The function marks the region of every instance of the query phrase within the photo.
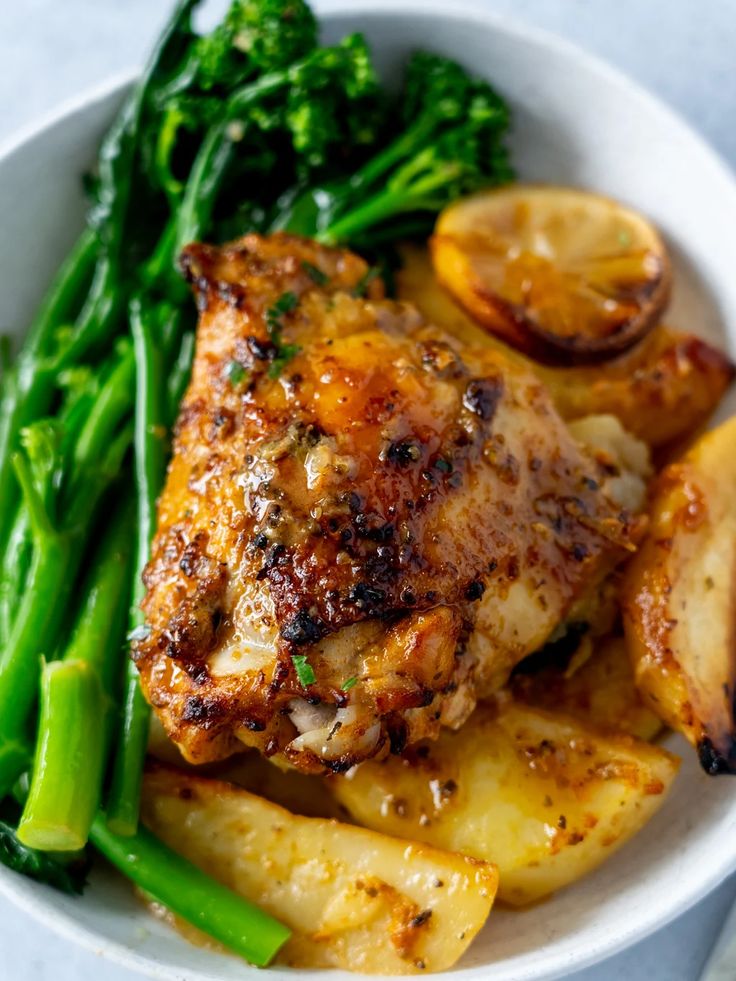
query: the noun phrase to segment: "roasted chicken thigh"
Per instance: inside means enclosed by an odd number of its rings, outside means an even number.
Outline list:
[[[586,605],[605,576],[635,544],[639,526],[601,487],[600,464],[572,437],[536,376],[491,349],[472,350],[425,322],[413,307],[385,299],[360,257],[280,233],[268,238],[251,235],[223,248],[192,244],[181,260],[195,291],[200,317],[193,377],[182,406],[150,564],[145,571],[145,629],[134,650],[146,695],[186,757],[197,763],[222,758],[246,744],[309,772],[337,771],[462,724],[479,698],[503,684],[513,666]]]

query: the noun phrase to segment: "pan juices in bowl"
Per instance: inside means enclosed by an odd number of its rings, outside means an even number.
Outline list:
[[[388,72],[407,46],[438,46],[483,75],[493,55],[493,79],[518,108],[517,157],[522,175],[597,187],[642,209],[674,240],[674,302],[671,322],[684,329],[712,328],[733,320],[734,296],[722,262],[727,237],[718,218],[734,204],[733,186],[699,143],[664,112],[621,81],[564,48],[544,40],[523,37],[482,16],[420,12],[409,5],[378,12],[359,7],[326,18],[325,29],[339,35],[355,27],[365,30]],[[685,769],[666,808],[646,830],[597,873],[543,906],[512,915],[498,909],[458,970],[469,977],[548,977],[605,953],[658,925],[716,882],[729,866],[728,856],[713,853],[712,842],[724,837],[731,807],[727,784],[710,782],[689,769],[691,760],[684,750]],[[123,884],[98,872],[89,896],[78,902],[42,892],[29,883],[3,878],[3,886],[59,923],[84,923],[84,928],[107,938],[110,952],[156,976],[239,977],[248,969],[228,958],[190,947],[140,914]],[[74,175],[51,180],[51,161],[69,139],[79,154],[79,170],[92,157],[96,135],[109,118],[111,102],[92,105],[37,138],[30,150],[20,150],[3,162],[0,189],[20,244],[32,244],[41,227],[51,242],[81,215],[72,190]],[[665,193],[658,154],[665,141],[689,161],[690,175],[676,169]],[[42,177],[38,187],[53,188],[55,207],[41,214],[29,213],[28,180]],[[607,109],[607,139],[601,141],[593,120],[602,105]],[[10,286],[22,267],[10,249],[4,265]],[[669,858],[675,848],[683,857],[685,873],[678,872]],[[570,79],[591,98],[570,97]],[[22,293],[7,288],[4,303],[17,303]],[[702,289],[693,268],[706,277],[710,288]],[[149,934],[136,935],[135,917]],[[632,152],[638,161],[635,174],[629,164]],[[586,918],[585,909],[597,909],[596,918]],[[683,263],[682,249],[696,261]],[[699,798],[697,821],[692,796]],[[693,187],[692,172],[702,175]],[[528,86],[536,80],[533,100]]]

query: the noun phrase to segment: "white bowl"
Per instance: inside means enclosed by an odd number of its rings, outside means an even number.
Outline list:
[[[652,217],[664,231],[675,258],[675,295],[670,321],[736,348],[736,182],[708,147],[665,107],[618,74],[569,45],[547,35],[508,25],[485,12],[433,0],[342,0],[322,18],[329,40],[353,30],[364,30],[373,46],[382,72],[391,80],[411,49],[425,47],[457,58],[469,69],[492,80],[510,98],[515,118],[514,156],[522,177],[589,186],[631,203]],[[452,975],[456,980],[542,981],[588,965],[643,938],[695,903],[736,867],[736,788],[728,778],[708,778],[697,768],[693,753],[673,737],[672,746],[683,751],[684,765],[669,801],[642,833],[596,873],[550,900],[524,912],[493,911],[487,927]],[[0,153],[0,324],[21,334],[52,273],[81,226],[84,208],[79,180],[130,79],[119,80],[77,102]],[[237,959],[193,947],[142,910],[125,881],[99,866],[83,899],[65,897],[0,868],[0,890],[52,928],[154,979],[205,981],[255,977],[255,971]],[[295,978],[295,972],[274,969],[270,978]],[[312,979],[319,972],[296,972]]]

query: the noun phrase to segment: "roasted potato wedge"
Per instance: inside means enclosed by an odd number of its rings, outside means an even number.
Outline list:
[[[566,419],[571,420],[594,414],[609,413],[616,415],[626,430],[646,442],[652,448],[660,448],[692,436],[710,417],[734,378],[734,366],[726,354],[696,336],[660,324],[638,345],[623,355],[600,366],[558,369],[539,366],[536,370],[548,388],[559,412]]]
[[[488,863],[329,820],[298,816],[230,784],[156,765],[145,774],[142,815],[145,824],[175,850],[220,881],[260,905],[293,929],[293,936],[277,957],[281,963],[307,968],[338,967],[361,973],[407,974],[448,969],[458,960],[486,921],[497,888],[497,871]]]
[[[627,571],[623,589],[623,607],[625,631],[637,683],[651,705],[664,721],[684,734],[697,749],[702,766],[708,773],[736,772],[736,725],[734,705],[736,678],[736,494],[736,417],[701,437],[682,460],[667,467],[658,478],[647,537]]]
[[[614,414],[626,429],[655,449],[688,437],[704,423],[714,410],[734,376],[734,367],[726,355],[699,338],[658,324],[642,341],[629,351],[600,365],[563,368],[536,364],[515,351],[514,356],[532,367],[547,386],[561,415],[568,421],[598,414]],[[402,267],[397,274],[397,289],[399,297],[415,304],[427,319],[443,327],[466,343],[507,347],[476,324],[440,285],[434,274],[426,249],[408,245],[401,248]]]
[[[643,740],[652,740],[661,732],[663,725],[661,720],[648,706],[635,684],[633,671],[623,637],[614,636],[590,643],[592,650],[586,651],[588,640],[586,635],[581,642],[582,650],[575,655],[566,669],[552,665],[529,671],[519,671],[512,677],[511,686],[515,699],[531,706],[564,713],[587,723],[612,731],[623,732]]]
[[[606,734],[577,720],[506,700],[497,706],[482,705],[457,733],[445,732],[435,744],[421,746],[408,756],[363,764],[350,778],[329,778],[327,786],[357,822],[372,829],[458,851],[495,863],[500,873],[499,898],[517,907],[531,903],[580,878],[607,858],[645,824],[660,805],[678,769],[678,761],[670,753],[627,736]]]
[[[516,184],[473,194],[450,205],[440,214],[430,246],[437,278],[483,327],[536,360],[565,364],[597,362],[616,356],[640,340],[657,321],[669,301],[671,278],[669,255],[656,229],[641,215],[606,197],[574,188]]]

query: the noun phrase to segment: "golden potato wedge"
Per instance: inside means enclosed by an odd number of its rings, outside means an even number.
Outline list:
[[[516,700],[531,706],[564,713],[607,730],[622,732],[647,741],[654,739],[662,730],[662,721],[647,705],[635,684],[633,671],[623,637],[612,636],[593,643],[589,657],[574,657],[566,670],[551,665],[527,672],[519,671],[512,678],[510,687]]]
[[[600,365],[563,368],[537,364],[515,351],[512,356],[533,369],[547,386],[562,417],[571,420],[598,414],[613,414],[620,420],[625,429],[655,449],[688,437],[704,423],[714,410],[734,377],[734,366],[725,354],[698,337],[658,324],[640,343],[625,353]],[[442,327],[465,343],[475,345],[489,344],[511,352],[504,344],[481,328],[440,285],[435,276],[427,251],[417,246],[407,245],[401,248],[402,267],[397,274],[397,291],[400,298],[415,304],[428,320]]]
[[[297,817],[282,808],[226,783],[155,765],[145,776],[142,810],[143,822],[171,847],[218,880],[261,906],[293,929],[293,935],[278,956],[279,962],[301,967],[339,967],[361,973],[406,974],[447,969],[457,961],[483,925],[491,909],[497,886],[497,871],[488,863],[325,819]]]
[[[697,749],[702,766],[708,773],[736,772],[736,726],[734,707],[736,674],[736,416],[699,439],[682,460],[667,467],[658,479],[652,503],[651,522],[645,541],[626,572],[622,596],[625,632],[637,683],[654,710],[672,727],[681,731]]]
[[[499,898],[517,907],[531,903],[575,881],[600,864],[642,827],[659,807],[677,771],[679,761],[664,750],[624,735],[608,735],[575,719],[505,700],[495,706],[482,705],[458,733],[445,732],[436,743],[419,747],[409,756],[362,764],[350,778],[328,778],[329,789],[359,823],[376,830],[454,850],[493,862],[500,872]]]
[[[633,346],[657,322],[669,299],[671,282],[670,260],[658,231],[642,215],[602,195],[575,188],[516,184],[475,193],[449,205],[440,215],[430,245],[437,278],[482,326],[533,358],[551,363],[574,364],[606,360]]]
[[[617,416],[626,430],[656,449],[692,436],[710,417],[734,378],[734,366],[726,354],[696,336],[659,324],[642,342],[621,356],[600,366],[558,369],[539,366],[536,370],[548,388],[559,412],[566,419],[571,420],[594,414],[610,413]]]

